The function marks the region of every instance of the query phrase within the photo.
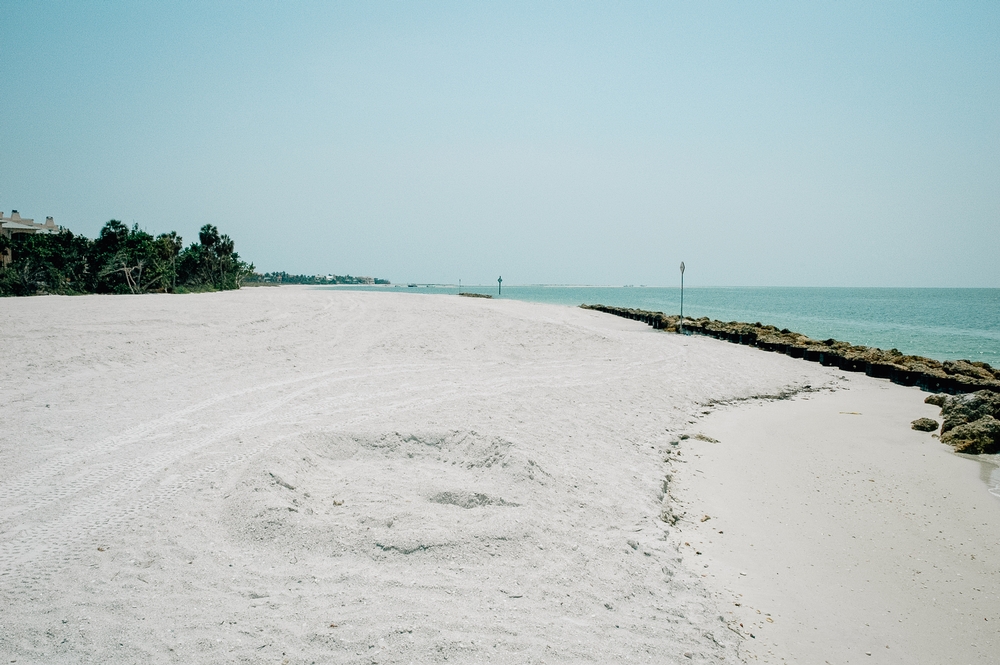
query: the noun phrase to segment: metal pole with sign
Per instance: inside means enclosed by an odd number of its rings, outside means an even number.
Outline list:
[[[501,294],[502,290],[502,276],[498,278],[498,296]]]
[[[680,313],[679,332],[683,335],[683,321],[684,317],[683,312],[684,281],[685,264],[683,260],[680,265],[681,284],[680,299]]]

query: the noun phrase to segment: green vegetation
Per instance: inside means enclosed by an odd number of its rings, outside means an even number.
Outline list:
[[[181,292],[238,289],[247,278],[254,274],[254,266],[241,260],[230,237],[220,234],[214,225],[206,224],[200,230],[199,241],[184,248],[181,237],[174,232],[153,236],[135,225],[131,228],[117,220],[111,220],[104,225],[95,241],[66,231],[53,234],[15,234],[11,240],[0,236],[0,251],[10,248],[11,264],[0,270],[0,296],[46,294]]]
[[[256,274],[247,279],[247,283],[302,284],[315,285],[338,284],[364,284],[389,285],[390,281],[380,278],[356,277],[349,275],[295,275],[284,272],[270,272],[262,274]]]

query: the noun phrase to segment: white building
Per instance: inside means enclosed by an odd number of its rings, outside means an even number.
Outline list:
[[[63,232],[63,227],[55,225],[53,217],[46,217],[45,223],[37,223],[32,219],[21,217],[17,210],[12,210],[10,217],[6,217],[3,212],[0,212],[0,235],[10,239],[16,234],[28,234],[41,233],[46,234]],[[5,268],[11,261],[11,253],[8,249],[0,253],[0,263]]]

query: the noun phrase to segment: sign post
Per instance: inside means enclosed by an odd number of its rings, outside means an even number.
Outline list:
[[[683,335],[683,321],[684,317],[683,312],[684,279],[685,265],[683,261],[680,264],[681,285],[680,296],[680,311],[679,332]]]
[[[498,296],[501,294],[502,290],[502,276],[498,278]]]

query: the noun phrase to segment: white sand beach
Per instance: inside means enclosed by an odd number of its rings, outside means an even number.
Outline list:
[[[919,391],[712,339],[677,336],[595,311],[511,301],[281,287],[198,295],[40,297],[0,301],[5,405],[0,451],[0,658],[16,663],[437,663],[996,662],[1000,500],[988,493],[978,461],[958,457],[929,435],[908,429],[913,418],[938,414]]]

